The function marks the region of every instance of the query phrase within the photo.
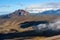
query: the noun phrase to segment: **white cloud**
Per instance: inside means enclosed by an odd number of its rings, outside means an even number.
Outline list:
[[[29,6],[24,10],[26,10],[30,12],[37,13],[38,12],[42,12],[42,11],[54,9],[55,11],[55,9],[59,9],[60,7],[60,3],[46,3],[42,4],[33,4]]]

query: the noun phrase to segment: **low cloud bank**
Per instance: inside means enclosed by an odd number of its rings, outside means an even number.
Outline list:
[[[60,34],[60,19],[55,19],[57,20],[53,20],[50,24],[50,22],[48,23],[44,23],[43,25],[43,23],[36,26],[33,26],[33,29],[37,31],[35,32],[42,33],[49,35],[48,34],[50,35],[51,33],[52,35],[56,34]]]

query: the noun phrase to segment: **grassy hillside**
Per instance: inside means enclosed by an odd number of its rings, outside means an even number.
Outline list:
[[[26,22],[37,21],[35,22],[40,21],[49,21],[49,22],[53,20],[54,19],[58,18],[58,16],[22,16],[16,17],[17,16],[7,19],[1,19],[0,22],[0,33],[4,31],[7,31],[8,33],[12,30],[16,30],[17,31],[22,32],[26,30],[26,31],[29,30],[33,30],[32,27],[33,26],[28,27],[24,29],[20,27],[22,25],[20,24]]]
[[[60,18],[59,16],[13,16],[13,17],[7,19],[0,19],[0,33],[4,34],[5,35],[5,37],[2,37],[4,39],[5,38],[6,40],[45,40],[48,37],[36,35],[37,33],[34,32],[34,31],[31,30],[35,30],[32,28],[32,25],[29,25],[28,27],[22,28],[21,26],[23,23],[26,23],[26,22],[32,22],[33,21],[33,22],[39,22],[39,21],[48,21],[48,22],[51,22],[53,20],[57,18]],[[9,34],[9,33],[13,33],[13,34]],[[13,35],[13,36],[10,36],[10,35]],[[12,38],[9,38],[12,37]],[[21,35],[23,35],[21,36]],[[24,36],[24,35],[26,35]],[[16,34],[17,33],[17,34]],[[6,38],[7,38],[7,39]]]

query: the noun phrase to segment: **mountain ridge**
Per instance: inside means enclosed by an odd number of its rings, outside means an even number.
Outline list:
[[[44,11],[40,13],[41,12],[37,13],[35,14],[41,16],[48,15],[60,16],[60,9],[56,10],[50,10]]]
[[[0,24],[1,32],[0,30],[1,34],[3,31],[7,31],[8,33],[12,31],[9,31],[12,29],[17,30],[21,32],[22,31],[28,30],[32,30],[32,26],[30,27],[29,25],[29,27],[25,29],[21,28],[21,23],[28,22],[33,22],[31,21],[35,22],[39,21],[43,20],[42,21],[46,20],[49,21],[54,19],[58,17],[59,16],[53,16],[49,15],[45,16],[47,15],[41,16],[42,15],[36,16],[38,15],[31,15],[33,14],[25,11],[27,10],[19,10],[21,9],[17,10],[11,13],[11,14],[0,16]],[[39,12],[39,14],[40,14],[40,13]]]

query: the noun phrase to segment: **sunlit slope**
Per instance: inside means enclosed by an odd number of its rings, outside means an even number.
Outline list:
[[[4,30],[6,30],[10,31],[10,29],[14,29],[20,31],[20,32],[23,31],[28,30],[32,30],[32,27],[29,27],[24,29],[20,27],[21,25],[21,23],[33,21],[46,21],[44,20],[49,21],[51,21],[56,18],[60,18],[57,16],[18,16],[20,17],[16,16],[14,16],[8,19],[1,19],[0,22],[0,29],[1,31],[0,32]]]

